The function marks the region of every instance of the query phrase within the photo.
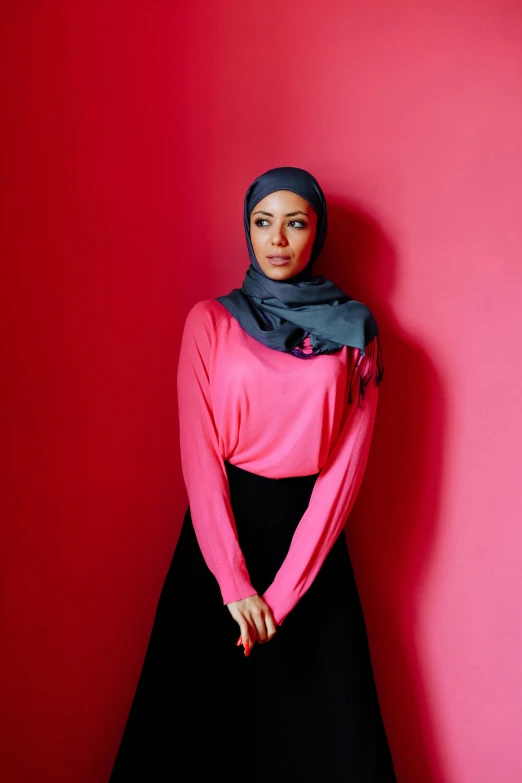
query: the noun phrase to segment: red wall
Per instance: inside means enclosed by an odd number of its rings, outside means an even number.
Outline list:
[[[3,304],[5,345],[3,474],[6,480],[1,546],[0,776],[9,783],[96,783],[107,780],[137,679],[161,586],[187,504],[179,464],[175,379],[180,330],[191,303],[239,286],[248,263],[242,225],[242,198],[249,181],[268,167],[287,164],[307,167],[322,183],[330,205],[330,233],[319,270],[372,307],[382,326],[386,370],[370,464],[348,533],[364,606],[382,709],[401,783],[513,783],[521,778],[522,630],[518,617],[522,595],[519,468],[521,371],[519,365],[522,172],[522,7],[517,0],[395,0],[244,4],[228,0],[212,3],[34,3],[17,1],[3,4],[4,121],[1,125],[5,199],[2,215]]]

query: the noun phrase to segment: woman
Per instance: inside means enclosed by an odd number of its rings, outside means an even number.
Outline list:
[[[396,780],[378,702],[363,615],[343,528],[357,495],[368,457],[383,370],[377,324],[367,306],[350,298],[332,282],[311,272],[326,238],[327,212],[325,197],[313,175],[297,167],[279,167],[266,172],[251,183],[244,200],[244,223],[250,262],[241,288],[216,299],[197,302],[186,317],[178,366],[178,397],[182,470],[190,502],[160,599],[146,657],[110,781],[231,781],[234,774],[254,783],[309,782],[389,783]]]

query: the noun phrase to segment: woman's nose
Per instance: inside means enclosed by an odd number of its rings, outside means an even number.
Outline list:
[[[282,244],[286,243],[286,238],[283,230],[280,227],[274,226],[271,239],[273,244]]]

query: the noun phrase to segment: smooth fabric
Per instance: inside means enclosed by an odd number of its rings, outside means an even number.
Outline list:
[[[344,345],[338,353],[318,356],[311,362],[301,362],[290,354],[272,350],[245,333],[235,318],[218,302],[211,299],[198,302],[191,309],[185,321],[178,366],[178,399],[182,469],[197,537],[207,565],[219,583],[224,604],[239,600],[256,593],[236,533],[224,461],[271,479],[320,473],[308,506],[294,534],[289,551],[263,596],[273,611],[277,623],[281,625],[310,586],[348,518],[365,472],[376,413],[379,387],[369,382],[361,407],[347,404],[350,378],[358,361],[369,376],[375,371],[374,353],[360,359],[358,350]],[[306,337],[302,349],[310,347]]]
[[[110,783],[211,781],[217,783],[244,780],[254,783],[396,783],[392,760],[379,707],[363,613],[344,534],[338,536],[312,585],[270,642],[255,645],[249,658],[235,645],[239,628],[222,602],[218,584],[206,565],[195,537],[189,506],[159,601],[149,645]],[[254,585],[261,594],[273,580],[287,553],[293,535],[308,505],[319,475],[273,479],[249,472],[227,462],[225,466],[239,539]],[[206,476],[200,475],[201,488]]]

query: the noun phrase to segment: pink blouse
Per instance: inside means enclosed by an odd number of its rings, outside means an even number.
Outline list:
[[[310,586],[348,518],[365,472],[377,407],[378,389],[373,379],[365,386],[362,407],[358,407],[358,376],[354,374],[352,404],[347,404],[349,380],[360,351],[347,345],[334,354],[324,354],[309,360],[269,348],[250,336],[220,302],[210,299],[197,302],[187,314],[182,337],[177,376],[181,463],[195,532],[205,561],[219,584],[224,605],[255,594],[237,536],[224,460],[262,476],[277,478],[318,474],[308,506],[295,531],[288,553],[273,581],[262,596],[273,611],[277,625],[281,623]],[[310,347],[309,335],[300,346]],[[369,352],[362,362],[372,361]]]

